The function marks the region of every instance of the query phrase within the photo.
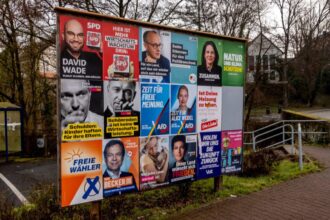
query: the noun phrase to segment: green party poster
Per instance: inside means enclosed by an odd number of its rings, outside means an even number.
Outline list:
[[[244,42],[223,41],[223,63],[222,84],[224,86],[243,86],[244,84],[245,66],[246,68],[245,59],[245,46]]]
[[[222,40],[212,38],[208,38],[200,37],[198,39],[198,50],[197,65],[198,63],[197,72],[197,85],[212,86],[221,86],[223,67],[222,69],[223,60],[222,56],[223,50]]]

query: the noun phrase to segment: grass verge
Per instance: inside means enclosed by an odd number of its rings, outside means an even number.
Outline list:
[[[269,187],[276,184],[308,173],[320,171],[320,167],[313,161],[305,163],[303,171],[299,170],[298,163],[287,160],[283,160],[275,166],[271,174],[266,176],[253,177],[223,176],[223,189],[215,193],[213,191],[213,179],[202,180],[191,183],[176,185],[161,189],[109,198],[102,201],[102,211],[103,219],[160,219],[173,218],[182,213],[217,201],[232,196],[240,196],[264,189],[265,187]],[[35,190],[29,199],[34,204],[15,208],[5,203],[5,200],[0,200],[0,219],[22,219],[26,220],[31,219],[88,219],[90,204],[79,205],[66,208],[60,208],[57,203],[56,198],[56,186],[41,186]]]

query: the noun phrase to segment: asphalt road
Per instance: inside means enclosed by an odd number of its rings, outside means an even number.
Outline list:
[[[301,111],[302,113],[307,114],[311,116],[312,116],[324,119],[325,120],[330,120],[330,109],[319,109],[317,110],[307,110]]]
[[[0,173],[13,184],[22,195],[28,200],[30,196],[31,191],[35,189],[42,184],[55,184],[57,179],[57,163],[56,159],[50,159],[39,159],[16,163],[0,163]],[[4,181],[0,178],[0,198],[5,199],[7,203],[15,204],[15,206],[23,204]]]

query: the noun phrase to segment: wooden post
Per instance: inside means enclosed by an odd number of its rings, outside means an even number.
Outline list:
[[[90,210],[90,219],[93,220],[101,220],[101,201],[95,201],[93,202],[92,202]]]
[[[220,177],[215,177],[214,180],[214,192],[216,192],[222,189],[223,181],[223,176],[218,176]]]

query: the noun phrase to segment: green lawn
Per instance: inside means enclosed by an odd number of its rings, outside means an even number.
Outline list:
[[[305,163],[303,172],[299,170],[298,163],[287,160],[283,160],[277,165],[274,168],[270,175],[255,177],[223,176],[222,190],[215,193],[213,191],[213,179],[202,180],[191,183],[172,186],[160,189],[109,198],[102,201],[102,211],[103,219],[164,219],[176,216],[180,214],[201,206],[206,205],[231,196],[240,196],[264,189],[278,183],[301,176],[307,173],[320,171],[320,167],[314,162]],[[57,203],[56,198],[57,192],[55,186],[40,186],[31,196],[29,200],[34,204],[14,209],[7,205],[0,204],[0,219],[61,219],[85,219],[89,214],[90,204],[79,205],[66,208],[60,208]]]

